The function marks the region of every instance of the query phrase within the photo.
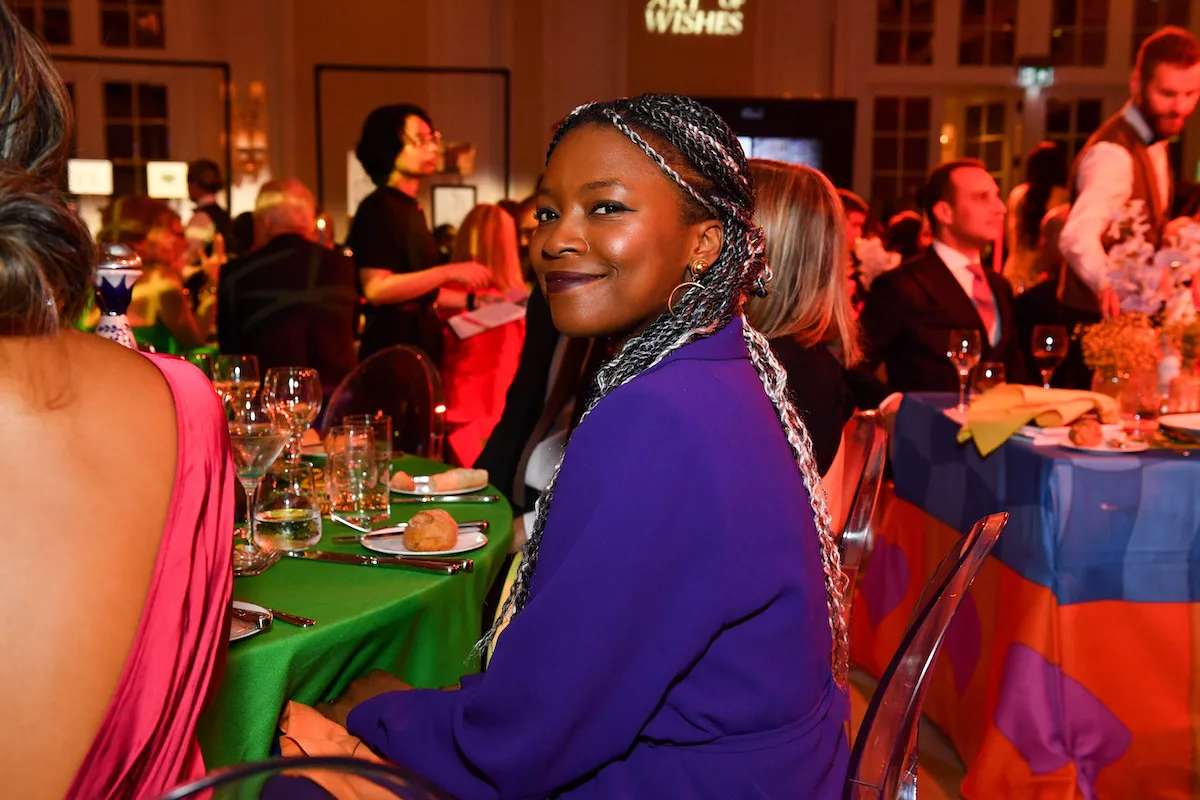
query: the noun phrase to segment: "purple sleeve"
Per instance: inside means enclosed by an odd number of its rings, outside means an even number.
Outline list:
[[[545,533],[534,597],[503,633],[486,675],[455,692],[415,691],[388,694],[359,705],[350,715],[348,728],[386,756],[421,773],[451,792],[465,798],[544,796],[627,752],[674,682],[696,662],[722,627],[729,571],[718,541],[720,494],[706,478],[716,457],[712,432],[703,430],[682,405],[674,408],[632,384],[607,397],[577,431],[568,448]]]

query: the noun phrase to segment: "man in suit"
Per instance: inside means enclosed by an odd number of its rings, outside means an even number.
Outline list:
[[[218,336],[222,352],[256,355],[264,372],[273,366],[308,366],[318,370],[326,399],[357,364],[353,338],[358,300],[354,262],[341,251],[328,249],[315,242],[315,207],[312,195],[298,180],[278,180],[265,183],[258,195],[255,211],[256,239],[263,245],[248,255],[225,264],[219,281]]]
[[[971,328],[980,332],[983,361],[1004,362],[1009,382],[1021,382],[1027,377],[1017,338],[1012,292],[1005,278],[982,266],[981,251],[1003,236],[1006,207],[996,184],[981,161],[966,159],[944,163],[934,170],[923,192],[923,205],[934,235],[934,244],[923,254],[874,279],[860,317],[865,354],[862,364],[847,376],[859,407],[874,408],[892,391],[958,391],[959,376],[946,355],[951,330]],[[886,369],[886,383],[875,374],[881,363]]]

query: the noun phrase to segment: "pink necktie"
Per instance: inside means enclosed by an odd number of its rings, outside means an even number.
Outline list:
[[[973,263],[967,266],[973,277],[973,288],[971,299],[982,321],[990,342],[995,342],[997,317],[995,299],[988,283],[987,278],[981,265],[977,263]]]

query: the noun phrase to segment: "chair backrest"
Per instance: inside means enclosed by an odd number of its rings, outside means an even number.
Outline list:
[[[868,798],[916,798],[916,732],[930,677],[949,624],[979,570],[1008,521],[1009,514],[1001,512],[983,518],[951,548],[928,583],[910,625],[874,694],[853,747],[843,796],[844,800],[864,800]]]
[[[440,375],[429,356],[419,349],[404,345],[394,345],[379,351],[361,363],[333,392],[323,416],[321,431],[322,437],[346,415],[382,413],[391,417],[393,436],[393,453],[403,452],[441,461],[444,441],[445,402]]]
[[[863,561],[873,542],[873,521],[882,481],[887,449],[887,436],[882,417],[877,410],[857,411],[846,424],[843,434],[843,498],[839,508],[848,509],[839,533],[842,569],[849,580],[844,594],[848,601],[845,607],[850,608],[858,575],[863,567]]]
[[[159,800],[182,800],[201,797],[214,800],[247,800],[251,798],[290,800],[297,798],[322,798],[348,796],[367,798],[393,797],[405,800],[449,800],[449,796],[418,775],[398,766],[345,757],[315,757],[311,758],[282,758],[218,769],[197,780],[174,789],[162,796]]]

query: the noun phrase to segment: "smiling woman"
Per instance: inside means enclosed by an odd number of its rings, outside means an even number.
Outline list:
[[[513,590],[481,648],[496,644],[485,675],[466,678],[458,691],[394,691],[357,704],[348,717],[348,728],[386,756],[410,765],[458,797],[838,797],[845,775],[845,637],[841,574],[809,437],[786,395],[786,378],[764,339],[740,315],[748,294],[765,292],[769,277],[745,158],[731,130],[710,110],[682,96],[650,95],[579,108],[568,117],[552,143],[540,194],[531,259],[559,329],[571,336],[608,336],[613,354],[602,367],[552,482],[542,497]]]

